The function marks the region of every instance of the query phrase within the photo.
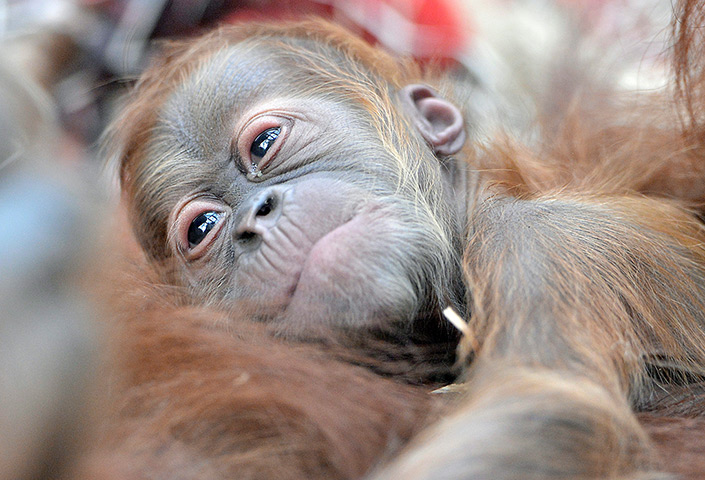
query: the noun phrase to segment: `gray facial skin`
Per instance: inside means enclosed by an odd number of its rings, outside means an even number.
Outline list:
[[[341,87],[328,84],[319,65],[298,65],[294,51],[261,48],[255,54],[246,42],[216,53],[167,99],[161,110],[136,181],[140,194],[136,197],[146,225],[164,225],[168,248],[164,258],[173,277],[206,303],[237,305],[274,324],[281,333],[294,335],[334,326],[380,326],[398,323],[409,324],[461,295],[450,286],[459,276],[458,220],[452,208],[448,175],[439,159],[410,124],[384,125]],[[414,114],[416,121],[432,114],[425,131],[441,128],[447,103],[425,88],[421,100],[431,107]],[[385,108],[403,110],[396,91],[381,87],[377,101]],[[341,68],[363,76],[348,59],[339,58]],[[311,83],[324,86],[311,92]],[[273,134],[262,144],[267,131]]]

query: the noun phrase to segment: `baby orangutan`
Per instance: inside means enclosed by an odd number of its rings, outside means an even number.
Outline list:
[[[705,198],[703,106],[703,70],[702,5],[691,1],[680,6],[675,53],[679,93],[675,100],[662,92],[616,100],[616,92],[566,100],[566,108],[534,120],[532,142],[523,143],[509,129],[501,136],[472,104],[474,92],[460,79],[424,70],[412,62],[398,60],[324,21],[223,27],[199,39],[172,44],[140,80],[113,134],[120,145],[120,178],[130,218],[147,263],[144,284],[118,311],[122,360],[115,385],[116,409],[105,436],[105,455],[122,458],[122,475],[131,478],[339,478],[412,479],[670,478],[668,471],[705,472],[705,464],[664,455],[678,428],[698,432],[688,418],[703,414],[701,377],[705,371],[705,231],[697,216]],[[450,305],[469,322],[459,348],[465,352],[461,394],[447,402],[427,392],[447,379],[456,338],[439,312]],[[657,448],[649,437],[649,428],[659,429]],[[694,433],[692,449],[705,435]]]

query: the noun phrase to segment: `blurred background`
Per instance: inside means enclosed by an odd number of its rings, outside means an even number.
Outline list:
[[[95,143],[112,115],[116,99],[146,65],[159,39],[191,36],[216,25],[258,19],[275,20],[314,15],[326,17],[344,25],[364,38],[396,53],[448,66],[462,64],[486,83],[495,83],[507,63],[531,63],[541,49],[545,57],[565,39],[565,30],[577,28],[596,32],[610,44],[618,43],[622,49],[629,49],[648,40],[660,51],[657,35],[666,26],[671,13],[671,0],[0,0],[0,39],[6,48],[6,56],[47,90],[54,102],[61,126],[76,144],[65,147],[81,148]],[[529,49],[535,49],[528,57],[520,58]]]
[[[341,23],[367,40],[389,50],[465,74],[492,99],[501,98],[527,122],[531,119],[531,108],[523,98],[545,92],[555,96],[548,73],[555,58],[564,57],[566,50],[577,57],[614,57],[621,67],[609,71],[609,82],[629,90],[658,88],[664,83],[667,70],[660,57],[671,11],[671,0],[0,0],[0,479],[61,478],[82,441],[82,426],[90,415],[90,385],[99,360],[102,327],[88,293],[94,269],[102,268],[98,257],[115,213],[118,198],[116,184],[100,152],[100,138],[125,94],[158,47],[158,40],[195,35],[216,25],[260,19],[277,20],[318,14]],[[588,33],[590,40],[577,46],[574,37]]]

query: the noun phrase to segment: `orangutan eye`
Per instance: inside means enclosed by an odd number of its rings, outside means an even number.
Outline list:
[[[251,160],[252,164],[256,167],[261,159],[262,160],[270,148],[276,141],[281,131],[281,127],[273,127],[265,130],[258,135],[253,142],[250,148]]]
[[[282,158],[279,154],[292,130],[294,119],[268,113],[256,116],[249,121],[246,125],[234,132],[233,141],[233,148],[234,158],[240,161],[236,165],[241,172],[245,174],[248,180],[255,182],[280,164],[286,157]]]
[[[220,220],[222,214],[220,212],[211,211],[205,212],[197,216],[191,223],[188,229],[187,238],[190,248],[195,247],[201,243]]]

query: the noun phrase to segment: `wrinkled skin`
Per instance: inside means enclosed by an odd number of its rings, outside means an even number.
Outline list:
[[[188,406],[175,417],[176,427],[153,427],[167,436],[166,446],[203,448],[215,442],[226,455],[205,454],[207,466],[235,470],[249,464],[253,478],[270,468],[287,479],[281,455],[262,454],[270,447],[325,469],[372,438],[394,451],[397,420],[409,420],[404,409],[383,410],[397,394],[367,382],[369,373],[346,371],[340,384],[354,391],[363,383],[378,397],[369,413],[351,414],[340,398],[318,395],[325,418],[289,403],[310,390],[300,378],[326,378],[325,369],[343,359],[387,373],[403,355],[391,347],[369,363],[340,350],[311,366],[291,338],[328,337],[331,329],[345,337],[385,334],[386,347],[414,343],[418,330],[431,326],[429,345],[447,348],[450,335],[442,330],[439,309],[451,304],[469,321],[460,345],[472,360],[463,376],[465,396],[444,420],[434,422],[391,459],[375,449],[347,479],[371,473],[380,479],[661,478],[662,465],[634,411],[667,411],[698,389],[688,384],[705,370],[705,228],[687,207],[700,193],[679,197],[679,171],[702,162],[702,131],[665,116],[674,99],[651,98],[626,110],[621,96],[607,89],[593,100],[582,92],[602,92],[588,79],[573,86],[560,109],[549,108],[524,131],[529,141],[499,136],[482,143],[465,141],[486,118],[462,113],[471,108],[448,100],[466,85],[449,84],[374,49],[337,28],[320,22],[289,25],[238,26],[177,46],[147,72],[119,125],[122,186],[136,233],[161,283],[177,289],[177,311],[164,320],[160,308],[141,309],[129,320],[137,330],[126,342],[139,357],[126,371],[145,370],[129,388],[158,404],[159,414],[171,420],[170,395],[175,389]],[[306,452],[313,436],[326,446],[330,427],[346,423],[354,415],[379,421],[370,432],[352,432],[352,440],[333,454]],[[559,62],[554,78],[563,79],[579,59],[569,57]],[[198,395],[207,378],[219,378],[224,387]],[[432,363],[432,355],[423,350],[404,367]],[[158,418],[147,408],[123,414],[130,419]],[[211,317],[233,329],[225,333],[207,329]],[[255,346],[272,342],[270,325],[281,338],[263,353]],[[196,314],[183,304],[218,308]],[[262,438],[260,422],[277,433]],[[310,342],[327,355],[328,343]],[[142,333],[143,311],[149,312],[146,332]],[[241,444],[243,431],[257,440]]]
[[[302,92],[297,75],[289,77],[281,59],[259,51],[256,59],[246,46],[239,45],[218,52],[165,101],[146,151],[152,162],[179,166],[170,171],[160,169],[157,182],[147,166],[144,177],[158,187],[158,208],[148,199],[140,210],[149,212],[169,210],[167,230],[169,263],[195,296],[213,301],[244,305],[288,333],[317,330],[328,325],[379,326],[400,321],[408,323],[421,314],[458,298],[461,292],[449,292],[450,279],[458,277],[460,219],[449,203],[452,178],[442,172],[441,162],[418,139],[418,169],[407,182],[401,181],[404,166],[389,148],[395,146],[395,138],[380,138],[369,113],[348,99]],[[397,107],[413,112],[413,122],[425,122],[427,135],[441,134],[433,141],[450,153],[462,147],[464,132],[460,112],[429,89],[419,85],[396,96]],[[202,230],[196,242],[189,241],[189,228]],[[265,131],[276,132],[264,147],[260,146]],[[206,226],[202,214],[215,214]]]

